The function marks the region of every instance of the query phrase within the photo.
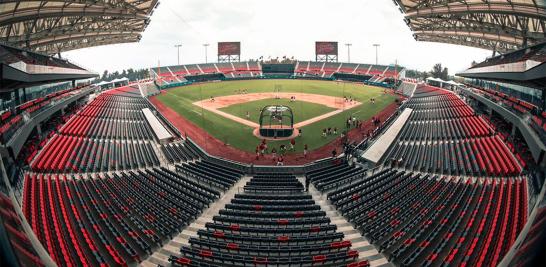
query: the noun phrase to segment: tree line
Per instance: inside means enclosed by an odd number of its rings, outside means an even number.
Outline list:
[[[442,63],[438,63],[433,66],[433,67],[431,71],[426,71],[410,70],[406,70],[406,77],[409,78],[419,78],[423,80],[430,77],[439,78],[443,80],[450,80],[451,78],[448,73],[448,68],[446,67],[442,67]]]
[[[126,77],[131,81],[133,81],[147,78],[149,77],[149,73],[147,69],[139,69],[135,70],[132,68],[130,68],[126,70],[125,69],[120,72],[119,71],[111,72],[111,73],[106,70],[105,70],[101,76],[96,78],[93,82],[94,83],[102,81],[112,81],[110,80]]]

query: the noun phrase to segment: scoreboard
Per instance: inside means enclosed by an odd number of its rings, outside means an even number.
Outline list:
[[[338,42],[317,42],[315,43],[316,53],[318,55],[338,55]]]
[[[239,42],[218,42],[218,55],[220,56],[239,55],[240,55],[241,51],[241,43]]]

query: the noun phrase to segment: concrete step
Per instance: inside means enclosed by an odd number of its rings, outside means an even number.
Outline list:
[[[309,192],[311,193],[312,197],[319,206],[324,210],[331,221],[331,223],[336,225],[339,233],[340,232],[344,234],[344,240],[348,240],[351,241],[352,245],[351,249],[359,251],[359,260],[369,260],[372,267],[387,264],[391,264],[382,254],[378,252],[376,248],[356,229],[352,223],[348,222],[330,202],[326,197],[326,195],[321,193],[312,186],[310,186]]]
[[[159,258],[163,258],[168,259],[169,256],[172,255],[177,256],[181,256],[181,253],[179,252],[179,248],[174,246],[169,246],[171,247],[164,247],[158,251],[159,253],[157,254],[162,256]]]
[[[395,265],[389,262],[386,258],[383,257],[376,260],[370,261],[370,265],[371,267],[382,266],[395,266]],[[373,257],[372,255],[371,257]]]
[[[150,262],[154,266],[160,265],[165,266],[169,265],[168,258],[167,256],[167,259],[162,259],[156,256],[151,256],[153,257],[150,257],[145,261],[140,264],[150,264]],[[162,254],[157,254],[160,255]]]

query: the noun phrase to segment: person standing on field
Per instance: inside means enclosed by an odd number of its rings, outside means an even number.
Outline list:
[[[296,142],[295,144],[295,139],[291,139],[290,142],[290,149],[293,151],[295,151],[295,146]]]

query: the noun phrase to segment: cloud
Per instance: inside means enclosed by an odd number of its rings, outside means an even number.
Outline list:
[[[444,44],[417,42],[413,39],[411,32],[402,20],[403,16],[391,1],[365,0],[347,0],[341,1],[319,0],[284,0],[268,1],[246,0],[163,0],[153,15],[151,23],[144,33],[141,42],[130,44],[121,44],[83,49],[64,53],[65,57],[98,72],[119,70],[127,68],[146,68],[160,65],[173,65],[177,62],[175,44],[182,43],[181,58],[183,64],[204,62],[204,52],[203,43],[211,43],[208,51],[209,60],[214,60],[216,51],[216,43],[220,41],[242,41],[242,59],[257,58],[261,56],[271,57],[293,56],[301,60],[314,60],[314,42],[320,40],[340,41],[340,61],[347,61],[347,50],[343,44],[352,42],[351,53],[351,62],[375,63],[375,54],[374,43],[379,43],[379,64],[392,64],[396,62],[408,68],[423,70],[430,70],[435,63],[441,63],[449,68],[451,74],[467,68],[473,60],[479,61],[490,55],[490,51],[474,48]]]

